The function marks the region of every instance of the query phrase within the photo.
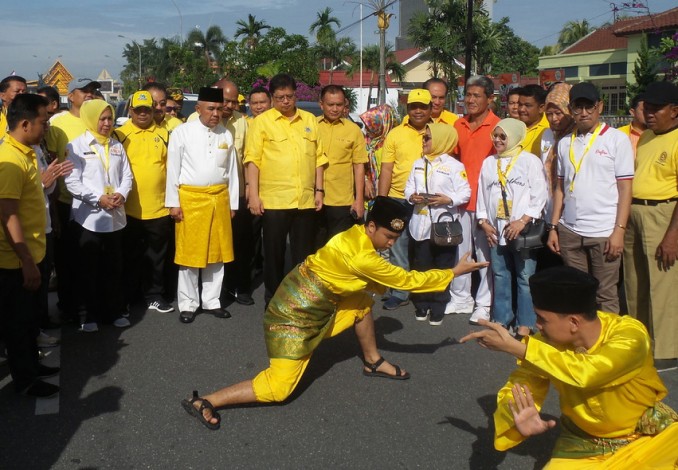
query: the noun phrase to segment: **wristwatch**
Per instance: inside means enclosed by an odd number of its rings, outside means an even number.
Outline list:
[[[546,226],[546,231],[553,231],[553,230],[557,231],[557,225],[549,223],[547,223]]]
[[[485,223],[485,219],[479,219],[478,222],[477,222],[479,226],[481,226]]]

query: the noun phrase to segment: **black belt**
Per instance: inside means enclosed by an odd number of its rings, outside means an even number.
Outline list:
[[[650,200],[644,199],[632,198],[632,204],[636,205],[655,206],[659,205],[660,204],[673,202],[678,201],[678,197],[662,200]]]

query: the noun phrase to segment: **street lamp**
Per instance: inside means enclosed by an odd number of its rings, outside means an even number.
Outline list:
[[[139,54],[138,75],[139,88],[140,90],[142,85],[141,80],[141,73],[142,75],[141,69],[142,71],[141,62],[141,49],[139,44],[135,41],[128,37],[119,34],[118,37],[130,40],[138,49]]]

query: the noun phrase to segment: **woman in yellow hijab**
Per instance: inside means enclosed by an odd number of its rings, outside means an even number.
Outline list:
[[[124,305],[122,285],[122,230],[126,224],[124,202],[132,187],[132,172],[122,144],[110,136],[113,129],[114,112],[111,105],[102,100],[90,100],[81,105],[80,117],[88,130],[67,145],[68,158],[74,165],[73,171],[65,180],[68,191],[73,195],[72,216],[75,222],[79,251],[77,258],[80,262],[81,283],[86,309],[86,315],[80,331],[89,332],[98,332],[98,323],[112,323],[118,327],[130,326],[129,320],[123,317]]]
[[[541,218],[547,198],[546,178],[541,160],[534,155],[523,150],[521,143],[526,135],[526,127],[524,123],[511,117],[498,122],[491,135],[496,154],[484,159],[479,178],[477,212],[478,223],[485,233],[490,247],[490,256],[494,285],[492,312],[493,320],[507,327],[515,320],[518,336],[527,336],[536,325],[536,316],[532,303],[528,280],[536,268],[536,254],[532,251],[524,252],[513,251],[506,242],[516,238],[533,220]],[[517,283],[517,309],[514,315],[512,297],[512,280],[515,276]]]
[[[448,269],[455,265],[457,246],[437,246],[431,240],[432,222],[459,219],[458,207],[468,202],[471,192],[463,164],[449,155],[456,145],[458,138],[455,128],[447,124],[428,124],[423,137],[422,157],[414,163],[405,188],[405,197],[414,207],[413,215],[410,221],[409,230],[414,242],[414,259],[411,268],[416,270],[441,269]],[[443,292],[416,294],[411,295],[415,308],[415,318],[420,321],[424,321],[428,318],[430,325],[436,326],[442,323],[446,305],[450,299],[450,292],[448,288]]]

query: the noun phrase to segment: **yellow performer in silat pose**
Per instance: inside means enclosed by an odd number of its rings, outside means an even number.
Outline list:
[[[194,391],[193,398],[182,400],[183,407],[209,429],[219,429],[220,416],[214,409],[230,405],[258,402],[279,402],[285,400],[294,390],[302,376],[315,349],[323,339],[334,336],[353,326],[364,356],[364,375],[402,380],[410,377],[409,373],[383,359],[377,349],[371,311],[373,300],[368,291],[385,292],[384,286],[418,292],[445,291],[454,276],[471,272],[488,264],[468,261],[468,252],[453,269],[431,270],[425,272],[407,271],[384,260],[377,252],[389,248],[406,228],[410,210],[400,203],[386,197],[377,197],[364,225],[353,227],[334,236],[326,245],[295,268],[286,276],[270,301],[264,317],[264,331],[270,366],[254,378],[225,388],[203,397]]]
[[[539,412],[551,384],[559,393],[561,413],[561,433],[556,442],[551,459],[545,468],[549,470],[612,469],[678,469],[678,414],[660,401],[667,395],[667,391],[654,366],[650,337],[642,323],[628,316],[621,316],[596,310],[596,293],[598,281],[590,275],[574,268],[561,266],[541,271],[530,278],[530,287],[537,318],[538,335],[516,340],[501,325],[480,321],[488,329],[470,334],[459,341],[465,342],[475,338],[482,347],[511,354],[518,358],[519,367],[511,374],[507,383],[499,392],[495,415],[495,448],[502,451],[512,448],[530,436],[540,434],[554,427],[557,422],[542,420]]]

